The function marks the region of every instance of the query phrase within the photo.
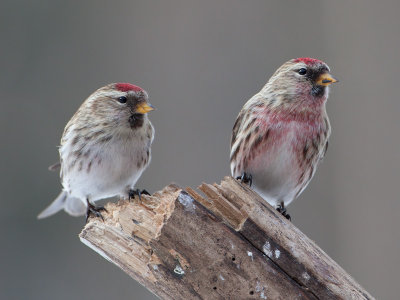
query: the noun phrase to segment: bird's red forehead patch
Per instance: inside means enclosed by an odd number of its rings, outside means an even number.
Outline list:
[[[143,91],[143,89],[138,86],[128,83],[117,83],[115,86],[116,89],[122,92],[134,91],[135,92]]]
[[[305,57],[306,58],[298,58],[293,61],[296,62],[302,62],[306,64],[307,65],[311,65],[320,63],[324,63],[322,61],[317,59]]]

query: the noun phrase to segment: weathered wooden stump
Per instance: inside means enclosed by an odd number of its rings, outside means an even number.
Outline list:
[[[362,299],[374,299],[359,284],[313,242],[254,192],[231,177],[227,177],[219,184],[202,184],[199,188],[204,194],[203,196],[190,188],[182,189],[175,185],[170,185],[152,196],[144,196],[131,202],[107,203],[108,213],[103,213],[104,222],[97,218],[92,218],[80,234],[81,241],[120,268],[160,298],[165,299]]]

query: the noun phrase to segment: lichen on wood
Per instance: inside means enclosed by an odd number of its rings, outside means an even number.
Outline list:
[[[227,177],[219,184],[201,184],[198,192],[191,188],[183,189],[175,185],[170,185],[152,196],[143,195],[141,200],[125,201],[106,204],[107,211],[104,215],[104,222],[97,218],[91,218],[80,235],[81,241],[110,261],[162,299],[317,299],[374,299],[365,290],[312,241],[249,188],[231,177]]]

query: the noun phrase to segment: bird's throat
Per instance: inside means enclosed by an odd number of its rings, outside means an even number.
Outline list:
[[[324,96],[325,95],[326,87],[317,85],[313,86],[311,90],[311,94],[313,97],[320,98]]]
[[[131,128],[131,129],[135,129],[141,127],[142,127],[144,120],[144,115],[142,114],[132,114],[129,118],[129,120],[128,121]]]

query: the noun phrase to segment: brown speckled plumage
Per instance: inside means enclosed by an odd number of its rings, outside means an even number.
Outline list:
[[[325,104],[328,97],[328,84],[337,81],[329,75],[329,68],[325,63],[319,60],[307,58],[301,58],[288,61],[277,70],[260,92],[251,98],[244,106],[238,115],[232,131],[230,160],[232,176],[238,177],[251,175],[252,187],[268,202],[274,206],[283,206],[288,204],[300,195],[312,178],[319,162],[325,154],[328,144],[328,139],[331,131],[328,117],[326,113]]]
[[[154,129],[147,116],[147,112],[151,111],[152,107],[148,102],[148,95],[144,90],[134,85],[124,83],[122,84],[110,84],[99,89],[87,98],[68,123],[65,128],[61,139],[60,154],[61,171],[60,175],[64,190],[51,206],[38,217],[46,217],[63,208],[72,215],[82,215],[85,211],[87,201],[94,201],[114,196],[128,197],[129,190],[134,188],[135,183],[151,161],[151,146],[154,135]],[[63,203],[59,200],[63,198]]]

